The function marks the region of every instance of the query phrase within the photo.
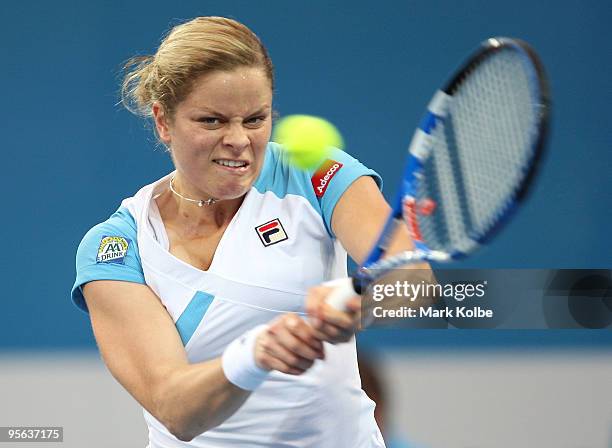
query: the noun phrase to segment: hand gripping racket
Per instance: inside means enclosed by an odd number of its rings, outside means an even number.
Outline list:
[[[371,282],[392,270],[408,264],[427,261],[444,262],[464,258],[491,240],[515,212],[533,183],[544,149],[548,126],[550,105],[548,85],[542,65],[534,50],[524,41],[508,38],[492,38],[485,41],[452,76],[442,89],[435,93],[410,143],[407,161],[391,213],[377,242],[364,263],[353,277],[330,282],[335,287],[327,302],[342,311],[348,298],[361,293]],[[391,237],[398,225],[406,225],[415,245],[414,250],[383,258]]]

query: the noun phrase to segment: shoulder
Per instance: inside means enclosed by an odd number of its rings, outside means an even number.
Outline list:
[[[304,170],[297,168],[290,163],[287,155],[280,145],[270,141],[268,145],[262,170],[253,187],[260,193],[271,192],[278,197],[283,198],[288,195],[295,195],[300,196],[309,202],[312,207],[321,217],[330,236],[334,237],[331,227],[331,221],[334,209],[339,199],[355,180],[362,176],[372,176],[379,188],[382,188],[382,179],[374,170],[370,169],[346,152],[339,149],[334,148],[328,158],[317,167],[310,170]]]
[[[166,182],[171,178],[172,172],[158,180],[139,189],[134,195],[123,200],[119,208],[106,220],[92,227],[84,236],[79,246],[78,253],[81,253],[91,245],[98,246],[102,239],[108,237],[119,237],[127,240],[127,242],[136,246],[137,242],[138,227],[137,220],[144,208],[148,206],[151,198],[160,187],[164,187]]]
[[[264,161],[261,171],[256,181],[253,186],[261,195],[269,191],[281,199],[290,194],[297,194],[309,199],[308,190],[306,186],[304,173],[290,164],[287,155],[280,145],[271,141],[267,146]]]
[[[108,219],[92,227],[85,235],[83,241],[101,234],[105,232],[114,232],[123,234],[125,236],[135,236],[137,233],[137,228],[135,220],[128,208],[122,205],[119,209],[112,214]]]
[[[91,228],[84,236],[77,250],[77,262],[94,263],[102,262],[108,260],[119,259],[122,253],[119,249],[121,247],[129,248],[130,245],[135,245],[137,237],[137,228],[136,223],[132,215],[126,207],[122,206],[105,221],[98,224]],[[99,254],[98,251],[104,251]]]
[[[132,215],[126,207],[122,206],[107,220],[96,225],[87,232],[78,246],[76,258],[76,271],[77,277],[71,293],[71,297],[74,303],[80,308],[87,311],[81,289],[82,285],[90,281],[99,280],[118,280],[145,283],[138,249],[137,236],[137,225]]]

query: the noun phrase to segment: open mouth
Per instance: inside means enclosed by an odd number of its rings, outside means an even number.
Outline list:
[[[245,161],[232,160],[226,159],[214,159],[213,162],[224,167],[235,169],[246,169],[249,165],[249,163]]]

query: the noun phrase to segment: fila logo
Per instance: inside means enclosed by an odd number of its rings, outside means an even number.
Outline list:
[[[255,229],[260,239],[265,247],[275,244],[288,239],[288,237],[279,219],[275,219],[266,223],[256,227]]]
[[[314,174],[311,180],[313,187],[315,191],[315,195],[319,198],[323,196],[330,182],[333,177],[344,164],[332,160],[327,159],[321,166]]]

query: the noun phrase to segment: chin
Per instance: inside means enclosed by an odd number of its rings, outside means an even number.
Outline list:
[[[246,186],[244,185],[231,185],[233,186],[228,186],[217,190],[217,195],[214,197],[220,200],[228,200],[241,198],[247,194],[251,187],[251,185]]]

